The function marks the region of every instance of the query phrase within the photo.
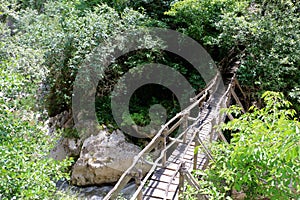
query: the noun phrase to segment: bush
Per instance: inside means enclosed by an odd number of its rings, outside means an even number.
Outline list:
[[[55,197],[56,187],[56,181],[64,177],[68,178],[67,167],[71,165],[69,161],[65,161],[61,162],[48,158],[49,150],[53,148],[57,137],[47,136],[45,132],[41,130],[41,127],[36,127],[34,120],[24,116],[32,114],[32,113],[19,110],[15,110],[13,114],[11,110],[3,108],[3,105],[0,109],[1,116],[0,121],[0,153],[1,159],[0,163],[2,167],[0,174],[0,194],[1,199],[49,199]]]
[[[76,3],[76,8],[83,11],[86,10],[92,10],[99,5],[104,4],[106,4],[120,13],[121,13],[125,10],[123,9],[129,8],[143,12],[144,12],[150,17],[153,19],[165,21],[163,20],[167,17],[163,15],[165,10],[166,12],[170,7],[172,0],[119,0],[94,0],[90,1],[86,0],[78,0],[80,1],[75,1]]]
[[[195,173],[198,177],[202,177],[199,182],[202,188],[200,193],[209,195],[210,199],[221,199],[225,198],[229,199],[232,190],[245,193],[248,199],[270,198],[271,199],[284,199],[299,198],[300,194],[300,179],[299,175],[300,171],[300,148],[299,144],[300,138],[300,123],[293,118],[295,111],[287,109],[292,105],[283,98],[283,94],[274,92],[265,92],[262,97],[265,103],[265,107],[261,109],[252,106],[248,112],[222,126],[222,129],[232,131],[233,137],[229,145],[223,143],[213,145],[212,152],[215,162],[210,162],[210,167],[203,172],[199,171]],[[241,108],[233,107],[225,112],[234,113],[241,113]]]
[[[180,1],[176,1],[168,12],[165,12],[166,15],[173,16],[173,20],[178,30],[188,35],[198,41],[207,46],[211,45],[215,45],[219,43],[219,36],[222,32],[218,24],[222,19],[224,14],[231,12],[237,13],[242,11],[246,5],[244,1],[228,0],[184,0]]]
[[[238,73],[238,78],[248,92],[263,94],[262,93],[267,90],[282,92],[294,103],[296,108],[299,107],[299,84],[300,72],[299,68],[300,64],[300,2],[291,0],[285,1],[254,1],[246,0],[242,1],[230,0],[212,0],[214,1],[183,0],[173,4],[171,9],[167,14],[175,17],[174,20],[177,25],[177,29],[182,31],[206,45],[215,59],[219,61],[228,56],[228,60],[234,61],[240,60],[240,67]],[[230,50],[234,50],[234,54],[227,53]],[[226,63],[227,66],[233,63]]]
[[[106,5],[93,6],[92,9],[77,10],[79,2],[49,2],[44,5],[44,12],[40,14],[33,10],[28,10],[22,11],[19,15],[18,26],[22,32],[19,36],[19,43],[29,46],[34,49],[38,50],[42,49],[44,61],[43,66],[49,71],[45,81],[49,88],[44,102],[50,116],[53,116],[65,110],[70,110],[73,85],[74,80],[78,70],[86,58],[90,56],[94,48],[125,32],[135,34],[137,30],[149,25],[153,21],[145,15],[131,9],[125,9],[120,13]],[[203,82],[200,75],[195,75],[185,68],[189,65],[187,62],[159,50],[139,50],[123,56],[110,66],[106,73],[106,76],[99,82],[96,102],[97,112],[100,123],[114,124],[112,115],[108,112],[110,105],[110,100],[109,96],[112,88],[120,76],[132,68],[143,64],[152,62],[166,64],[173,67],[184,74],[191,82],[195,87],[203,86]],[[156,42],[152,41],[144,41],[152,44]],[[107,54],[111,54],[111,50],[107,50]],[[125,49],[118,49],[122,51]]]
[[[219,22],[219,27],[223,27],[224,33],[220,36],[222,43],[231,43],[231,46],[237,45],[241,45],[245,47],[244,53],[240,55],[241,65],[239,72],[239,79],[243,84],[248,86],[252,89],[262,91],[270,90],[277,91],[284,91],[285,95],[292,97],[294,103],[300,102],[299,97],[295,98],[293,91],[298,90],[300,74],[299,68],[300,64],[300,22],[300,14],[298,11],[300,7],[300,3],[292,3],[292,1],[273,1],[269,3],[258,2],[252,3],[243,15],[239,16],[232,13],[227,13],[223,16],[223,20]]]
[[[46,4],[42,14],[38,14],[33,10],[22,11],[19,17],[18,26],[22,32],[19,36],[20,43],[25,44],[34,48],[43,50],[45,59],[43,65],[47,68],[49,72],[45,83],[51,87],[45,102],[49,115],[53,116],[65,110],[70,110],[71,96],[73,87],[73,83],[78,69],[85,59],[92,51],[97,46],[106,39],[136,27],[146,21],[146,17],[140,13],[127,9],[122,13],[122,17],[113,9],[105,5],[95,7],[93,11],[87,10],[82,17],[78,9],[77,11],[74,3],[70,2],[60,3],[62,2],[51,2]]]
[[[55,196],[56,188],[55,184],[57,180],[63,177],[68,177],[67,168],[70,164],[70,160],[60,162],[50,159],[48,156],[50,150],[55,144],[57,137],[47,135],[44,127],[37,121],[37,117],[35,111],[35,102],[37,86],[41,79],[45,74],[39,66],[43,59],[40,52],[28,47],[18,44],[17,40],[17,36],[10,36],[10,30],[6,25],[1,23],[0,56],[0,139],[0,163],[1,167],[0,174],[0,199],[53,199]]]

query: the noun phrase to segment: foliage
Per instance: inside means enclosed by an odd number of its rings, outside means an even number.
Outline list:
[[[134,67],[152,63],[160,63],[171,67],[182,74],[188,81],[195,90],[199,90],[199,88],[202,88],[206,85],[201,76],[191,65],[191,64],[177,56],[168,52],[161,51],[154,49],[152,50],[139,50],[126,55],[122,58],[117,60],[116,65],[116,69],[114,73],[110,72],[109,78],[104,78],[104,84],[113,85],[118,78],[126,71],[136,73]],[[155,84],[149,84],[139,88],[139,89],[135,91],[131,98],[129,108],[131,116],[124,116],[124,122],[131,117],[138,125],[143,126],[149,124],[150,118],[148,115],[148,111],[151,106],[155,104],[161,104],[167,111],[167,119],[172,118],[176,113],[180,111],[180,107],[177,99],[168,88]],[[99,123],[109,123],[113,124],[112,120],[112,113],[107,111],[111,110],[110,106],[110,97],[108,97],[111,91],[110,90],[104,91],[105,86],[100,83],[99,86],[100,89],[96,99],[96,109]],[[169,78],[170,85],[175,84],[176,79]],[[116,73],[115,77],[111,76]]]
[[[282,1],[242,0],[186,0],[178,1],[146,0],[91,0],[56,1],[46,0],[4,0],[0,6],[0,76],[0,148],[1,162],[0,199],[51,199],[55,192],[55,180],[67,175],[63,173],[70,161],[57,162],[48,158],[48,152],[53,146],[55,137],[45,135],[45,131],[35,119],[36,93],[39,85],[44,85],[42,94],[46,93],[44,100],[50,116],[54,116],[64,110],[70,110],[73,84],[77,72],[84,61],[98,45],[126,32],[135,34],[135,30],[148,26],[172,27],[185,33],[204,44],[215,59],[220,60],[228,55],[232,61],[240,60],[239,80],[251,91],[261,91],[270,90],[283,91],[298,104],[294,106],[300,110],[299,86],[300,44],[300,2],[290,0]],[[290,105],[280,93],[269,92],[264,94],[265,107],[261,109],[252,107],[250,112],[224,125],[222,129],[234,132],[231,144],[219,144],[213,147],[213,153],[217,159],[205,173],[197,171],[196,176],[204,176],[200,183],[204,186],[201,192],[207,194],[216,199],[230,196],[231,190],[244,191],[248,198],[267,197],[274,199],[295,197],[288,186],[291,181],[293,189],[299,191],[299,122],[291,118],[296,114],[286,108]],[[106,111],[111,109],[109,93],[118,78],[135,66],[153,62],[168,65],[183,74],[196,89],[204,84],[201,78],[187,62],[169,53],[155,50],[140,50],[125,55],[110,66],[103,81],[99,84],[96,101],[97,113],[100,123],[113,124],[111,113]],[[161,103],[166,107],[169,116],[178,112],[178,104],[166,89],[150,93],[154,86],[149,89],[136,92],[131,101],[130,110],[132,117],[138,125],[147,125],[149,121],[148,110],[151,105]],[[65,131],[64,136],[73,136],[78,134],[70,129]],[[232,108],[229,112],[239,112],[238,108]],[[233,49],[235,53],[229,56],[228,51]],[[171,4],[171,9],[163,15]],[[144,42],[153,43],[157,42],[152,40]]]
[[[128,3],[128,7],[131,7],[136,10],[140,9],[144,9],[148,16],[152,17],[151,18],[167,22],[166,16],[164,16],[164,12],[168,10],[170,8],[170,4],[174,1],[172,0],[131,0],[129,4]]]
[[[1,108],[0,112],[2,116],[0,120],[1,124],[0,130],[1,134],[0,139],[0,148],[1,164],[2,168],[0,173],[1,175],[0,187],[1,199],[43,199],[55,196],[56,187],[55,182],[63,177],[68,177],[67,173],[63,173],[71,163],[69,161],[59,162],[47,157],[51,147],[53,148],[57,138],[52,136],[45,136],[45,131],[41,131],[39,127],[35,127],[31,119],[22,119],[21,115],[28,115],[31,113],[22,113],[20,110],[18,114],[13,113],[9,110]]]
[[[126,8],[117,11],[99,1],[65,1],[55,2],[49,1],[43,5],[43,12],[39,13],[33,9],[21,10],[13,15],[17,23],[18,31],[15,43],[20,46],[26,46],[39,53],[42,63],[37,63],[35,68],[43,68],[47,73],[46,77],[43,81],[45,98],[44,103],[50,116],[53,116],[65,110],[69,110],[71,106],[71,98],[74,79],[79,68],[85,59],[90,55],[94,48],[108,39],[126,32],[135,31],[139,28],[154,23],[150,18],[143,14]],[[109,90],[119,77],[130,68],[152,62],[160,63],[168,65],[179,71],[189,79],[190,83],[198,89],[199,85],[203,86],[203,82],[200,75],[195,75],[193,70],[187,69],[188,63],[177,58],[173,55],[156,50],[139,50],[120,58],[115,64],[111,65],[104,80],[99,83],[96,105],[100,123],[113,124],[111,113],[107,112],[110,107]],[[144,121],[144,114],[133,114],[137,120]],[[140,6],[139,2],[130,2],[136,6]]]
[[[201,0],[203,1],[195,0],[184,0],[180,1],[176,1],[173,5],[172,3],[171,9],[167,12],[165,14],[170,16],[174,16],[174,22],[179,30],[195,39],[205,45],[210,45],[218,43],[218,36],[222,32],[219,28],[217,23],[222,19],[222,15],[228,12],[238,12],[245,7],[243,1],[229,0]]]
[[[44,9],[43,8],[44,4],[49,0],[5,0],[4,3],[5,3],[11,8],[9,9],[21,10],[19,9],[24,9],[28,8],[35,9],[40,12]]]
[[[112,8],[113,8],[118,11],[121,12],[125,9],[128,2],[128,0],[90,0],[92,1],[86,0],[76,0],[74,1],[77,9],[83,11],[89,10],[93,10],[96,7],[103,4],[106,4]]]
[[[165,14],[173,16],[176,23],[177,29],[189,35],[204,44],[213,56],[213,58],[219,61],[229,56],[228,60],[240,60],[239,79],[249,92],[257,92],[261,93],[266,90],[283,91],[295,103],[295,107],[299,107],[299,84],[300,72],[299,68],[300,64],[300,8],[300,2],[291,0],[285,1],[257,1],[245,0],[241,1],[231,0],[205,0],[201,1],[197,0],[182,0],[173,4],[170,11]],[[234,54],[230,54],[228,50],[233,50]],[[230,63],[225,64],[230,65]]]
[[[287,96],[294,97],[295,104],[298,97],[293,96],[293,91],[299,88],[300,70],[299,72],[300,60],[300,15],[299,11],[300,7],[300,3],[292,3],[292,1],[275,1],[271,3],[260,2],[251,4],[243,15],[239,16],[233,13],[226,13],[218,26],[225,27],[221,39],[222,43],[231,43],[231,46],[242,45],[246,47],[240,58],[242,60],[239,72],[239,79],[243,84],[251,86],[261,91],[269,90],[280,91],[284,91]]]
[[[215,162],[210,162],[210,166],[207,170],[195,172],[195,175],[200,179],[199,183],[202,187],[200,193],[209,195],[210,199],[221,199],[225,198],[229,199],[232,190],[241,191],[247,194],[247,199],[269,198],[272,199],[288,199],[295,198],[300,196],[300,179],[299,175],[300,171],[300,147],[299,143],[300,139],[300,123],[293,118],[295,111],[288,109],[291,104],[285,100],[282,93],[270,92],[265,92],[262,97],[265,103],[265,107],[261,109],[252,106],[248,112],[222,126],[222,130],[228,130],[233,132],[233,137],[230,144],[226,144],[222,143],[213,145],[212,152]],[[233,107],[226,111],[230,113],[237,112],[241,112],[241,108]]]
[[[90,1],[86,0],[76,0],[76,7],[80,10],[91,10],[98,6],[98,5],[105,4],[113,8],[117,11],[121,13],[127,8],[131,8],[139,11],[144,12],[150,17],[157,20],[165,20],[163,19],[167,17],[162,14],[169,9],[172,1],[170,0],[117,0],[94,0]]]
[[[124,10],[121,18],[116,11],[105,5],[94,8],[94,11],[86,11],[84,16],[80,16],[80,11],[75,9],[74,3],[70,2],[63,3],[59,2],[50,2],[45,5],[44,12],[38,15],[34,10],[29,10],[23,11],[19,17],[19,28],[23,31],[19,37],[21,42],[34,48],[44,50],[44,65],[49,71],[46,82],[50,87],[46,101],[46,103],[50,117],[70,108],[71,96],[74,81],[77,70],[84,60],[91,52],[93,49],[110,36],[112,37],[136,26],[146,18],[143,15],[131,10]]]
[[[32,54],[35,50],[22,46],[15,46],[14,37],[8,37],[0,41],[1,50],[0,53],[0,73],[1,77],[0,84],[0,155],[1,159],[0,164],[2,168],[0,171],[0,199],[48,199],[54,197],[56,191],[55,182],[62,177],[68,177],[66,170],[69,165],[71,160],[60,162],[48,158],[49,151],[55,143],[57,137],[46,135],[46,131],[36,119],[35,111],[33,111],[35,98],[34,94],[37,88],[38,76],[40,79],[43,73],[36,73],[34,66],[40,62],[38,53],[34,57]],[[1,24],[1,36],[6,36],[9,31],[5,25]]]

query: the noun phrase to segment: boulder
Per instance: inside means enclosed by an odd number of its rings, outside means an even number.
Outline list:
[[[121,176],[131,165],[135,157],[141,150],[138,146],[127,142],[123,133],[119,130],[115,131],[111,134],[104,130],[101,130],[99,134],[90,136],[84,141],[79,158],[73,167],[72,171],[71,180],[72,184],[80,186],[97,185],[107,183],[112,183],[117,181]],[[145,173],[150,169],[149,165],[141,164],[142,172]]]
[[[50,157],[57,160],[62,160],[68,157],[74,156],[72,157],[78,157],[80,153],[80,146],[81,142],[79,139],[73,138],[67,138],[61,137],[58,141],[54,148],[50,151]]]

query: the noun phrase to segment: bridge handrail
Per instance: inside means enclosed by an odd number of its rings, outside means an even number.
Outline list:
[[[184,151],[181,155],[180,158],[181,156],[180,160],[183,161],[183,157],[186,153],[189,147],[192,143],[193,142],[196,135],[203,126],[209,123],[210,123],[212,127],[220,122],[216,121],[215,125],[213,122],[215,118],[214,118],[210,120],[205,122],[205,123],[201,125],[198,129],[194,131],[193,135],[190,140],[188,144],[185,146],[185,150]],[[226,91],[223,96],[219,99],[221,99],[218,103],[216,107],[217,112],[222,106],[221,105],[224,101],[226,96],[230,93],[231,89],[233,86],[233,81],[235,78],[236,77],[232,77],[231,84],[230,83]],[[209,151],[199,137],[201,145],[204,149],[204,150],[209,158],[212,160],[214,160],[212,156],[211,156]],[[168,192],[169,186],[170,188],[171,181],[170,182],[169,180],[168,185],[165,190],[165,198],[163,199],[166,199]],[[180,165],[175,171],[175,172],[170,180],[171,180],[178,174],[181,168],[180,169]],[[219,114],[218,116],[220,116]],[[227,102],[227,99],[226,100]],[[216,114],[217,116],[217,113]]]
[[[222,94],[221,100],[218,103],[216,107],[217,112],[221,107],[221,103],[222,105],[223,101],[230,91],[232,87],[232,84],[231,84],[230,84],[227,89],[223,96]],[[183,157],[186,153],[188,149],[195,137],[198,132],[199,131],[195,131],[190,141],[186,147],[185,145],[185,150],[181,155],[181,159],[180,159],[181,161]],[[213,158],[208,151],[208,150],[202,141],[200,141],[201,145],[205,150],[207,154],[208,157],[212,160],[213,160]],[[203,126],[208,123],[210,123],[212,127],[216,124],[213,123],[214,117],[212,120],[206,121],[207,122],[203,124]],[[165,197],[166,196],[167,196],[169,185],[170,187],[171,182],[168,182],[168,185],[165,191],[166,193]],[[174,177],[179,172],[180,168],[179,166],[178,168],[173,175]],[[234,76],[231,81],[231,83],[232,83],[235,78]],[[218,122],[215,123],[218,124]],[[196,129],[199,130],[201,129]],[[202,129],[202,126],[201,127]]]
[[[194,97],[189,100],[192,102],[193,102],[201,96],[203,95],[207,87],[208,87],[214,84],[219,76],[220,76],[220,74],[218,71],[214,78],[210,81],[202,91]]]
[[[138,195],[141,191],[146,183],[146,182],[151,175],[154,171],[157,166],[158,162],[163,158],[163,153],[167,151],[170,148],[176,143],[175,139],[174,141],[170,142],[166,148],[162,150],[162,152],[160,156],[160,157],[157,158],[155,162],[156,165],[153,165],[153,166],[149,172],[147,174],[143,180],[142,184],[139,186],[131,198],[131,200],[135,200]],[[186,131],[184,131],[177,137],[180,138],[184,136],[184,135],[188,130],[184,130]],[[189,126],[189,128],[187,129],[189,129],[195,125],[196,123],[196,121],[193,125]],[[201,129],[204,125],[205,124],[198,128]],[[196,134],[196,131],[195,132]]]
[[[183,110],[177,114],[165,124],[162,127],[145,148],[135,157],[133,162],[131,166],[124,172],[114,187],[104,198],[104,200],[108,200],[113,197],[129,182],[130,178],[127,177],[131,174],[135,167],[143,156],[143,155],[152,151],[161,139],[163,132],[167,130],[170,125],[170,124],[174,123],[176,119],[179,119],[177,123],[175,123],[167,133],[165,137],[169,136],[180,124],[189,113],[194,108],[201,102],[205,99],[208,94],[208,92],[216,83],[219,84],[220,80],[220,78],[218,83],[217,81],[220,76],[218,72],[213,79],[209,84],[200,94],[203,96],[199,99],[198,98],[202,96],[198,94],[196,99],[198,99],[198,100],[193,103]],[[160,156],[153,165],[149,172],[148,171],[147,175],[152,173],[153,171],[157,166],[159,161],[162,159],[165,152],[168,148],[162,150]],[[187,131],[187,129],[181,133],[179,138],[183,136]],[[143,187],[144,183],[145,185],[144,181],[140,184],[142,185],[138,188]],[[172,141],[171,144],[173,145],[176,141]],[[215,92],[217,88],[218,87],[216,87]],[[137,191],[136,194],[138,194]]]
[[[227,88],[227,89],[222,96],[216,107],[217,112],[218,111],[222,108],[222,103],[223,105],[223,107],[227,107],[228,101],[230,101],[230,95],[232,91],[233,93],[233,89],[235,86],[235,84],[239,84],[236,81],[236,74],[234,74]],[[190,181],[187,182],[197,189],[199,189],[199,184],[198,186],[197,182],[191,184],[190,182]],[[216,124],[219,124],[221,118],[224,117],[224,113],[223,115],[218,115],[219,117],[215,119],[217,119]],[[182,170],[182,165],[183,161],[182,163],[181,161],[180,168],[178,171],[177,169],[176,174],[177,174],[179,170],[181,170]],[[209,199],[204,195],[202,199]],[[187,172],[188,175],[192,175],[190,174]],[[193,177],[189,177],[192,179],[193,179]],[[239,88],[241,91],[240,85]],[[224,137],[222,133],[221,135]],[[226,139],[225,140],[227,143]],[[166,193],[167,195],[167,190]],[[183,176],[185,176],[184,174]],[[180,185],[179,187],[181,187]]]
[[[193,131],[193,135],[186,146],[185,147],[184,153],[182,153],[179,160],[180,160],[180,163],[183,159],[183,157],[186,153],[189,147],[192,143],[193,142],[195,137],[196,137],[196,134],[207,124],[211,122],[209,121],[202,124],[202,125],[195,130]],[[179,171],[180,169],[180,167],[178,167],[175,171],[175,172],[172,177],[168,183],[168,185],[165,190],[165,197],[167,197],[169,187],[170,187],[171,182]],[[133,198],[130,200],[134,200]]]
[[[128,175],[133,168],[134,170],[135,165],[137,164],[138,160],[142,158],[143,152],[147,152],[145,151],[144,151],[147,147],[152,145],[150,143],[155,140],[152,140],[135,158],[134,162],[133,163],[123,174],[113,189],[105,196],[104,200],[107,200],[113,196],[112,194],[116,191],[117,191],[117,188],[122,184],[120,184],[124,177]],[[168,144],[167,148],[163,149],[161,154],[160,155],[153,164],[153,166],[148,173],[144,179],[150,174],[150,176],[153,171],[152,170],[153,167],[154,169],[157,167],[158,163],[162,158],[163,157],[163,153],[173,145],[174,145],[176,141],[172,141],[172,142]],[[186,132],[187,131],[189,130],[191,126],[190,126],[178,136],[178,138],[182,137]],[[162,128],[159,132],[159,133],[163,133],[162,132],[161,130],[165,130]],[[157,136],[161,137],[162,136],[158,134],[155,136]],[[176,117],[175,115],[174,119]],[[164,127],[166,127],[165,125]],[[155,141],[157,141],[156,139]]]

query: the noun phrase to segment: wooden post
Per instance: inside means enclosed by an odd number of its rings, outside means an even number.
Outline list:
[[[135,180],[136,188],[139,188],[140,184],[141,186],[142,175],[142,171],[143,170],[139,169],[135,176]],[[143,198],[142,190],[141,190],[138,195],[137,198],[137,200],[142,200]]]
[[[166,166],[167,154],[166,148],[167,144],[166,137],[167,139],[168,130],[164,130],[162,134],[162,143],[163,141],[162,151],[164,151],[163,153],[162,162],[162,166],[164,167]]]
[[[228,141],[227,140],[221,131],[218,131],[219,137],[221,140],[224,140],[222,141],[228,144]]]
[[[184,130],[185,132],[183,136],[183,143],[186,143],[186,139],[187,131],[186,132],[188,125],[188,121],[189,113],[188,111],[186,114],[185,112],[183,123],[183,130],[184,128],[183,132]]]
[[[184,190],[184,179],[186,167],[185,169],[185,163],[183,163],[185,162],[181,163],[180,169],[179,174],[180,172],[179,181],[179,191],[178,195],[179,193],[178,197],[179,195],[179,200],[184,200],[183,194]]]
[[[197,139],[195,142],[195,148],[198,148],[197,149],[198,150],[195,149],[193,150],[195,151],[196,150],[196,152],[195,152],[194,153],[193,168],[193,170],[196,170],[197,168],[198,154],[200,144]]]
[[[165,167],[166,166],[167,158],[167,151],[164,151],[164,154],[162,160],[162,166]],[[165,139],[167,139],[166,135],[162,136],[164,137],[163,140],[163,146],[162,150],[165,150],[167,147],[167,140]]]
[[[242,104],[238,98],[238,97],[233,89],[231,89],[231,93],[235,100],[239,105],[242,109],[242,112],[245,113],[245,110]]]
[[[116,190],[112,191],[112,189],[104,198],[104,200],[113,199],[117,199],[118,196],[120,192],[132,178],[131,174],[127,174],[123,180],[121,181],[123,182],[120,182]]]
[[[204,150],[206,154],[210,159],[214,161],[214,160],[209,150],[204,144],[199,136],[196,137],[196,138],[201,145]]]
[[[212,120],[210,124],[211,126],[210,139],[209,140],[211,144],[213,139],[213,138],[215,130],[214,131],[214,127],[216,124],[216,118],[212,119]]]
[[[247,99],[247,97],[245,93],[243,91],[236,77],[235,79],[235,83],[238,87],[242,94],[245,100]]]
[[[234,120],[234,118],[229,112],[227,115],[230,120]]]

